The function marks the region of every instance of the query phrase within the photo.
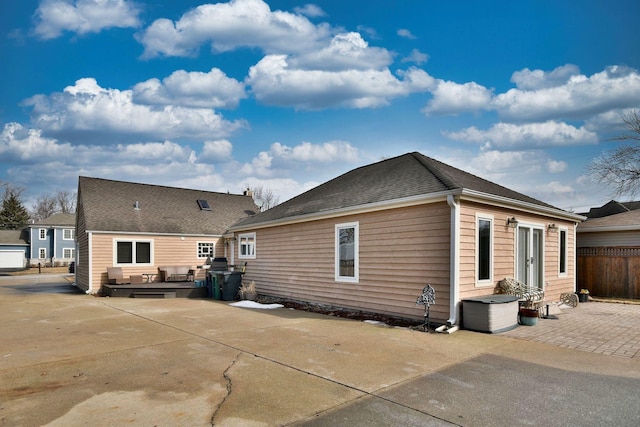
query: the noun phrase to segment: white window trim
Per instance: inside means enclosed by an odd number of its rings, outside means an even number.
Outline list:
[[[46,259],[47,257],[47,253],[46,248],[39,248],[38,251],[38,259]],[[43,255],[44,253],[44,257]]]
[[[476,287],[484,287],[493,286],[494,268],[494,261],[495,255],[494,251],[495,231],[495,223],[493,215],[483,214],[476,213],[475,226],[475,268],[474,275],[476,279]],[[489,270],[489,278],[480,280],[479,276],[480,249],[479,228],[479,220],[489,221],[490,225]]]
[[[564,277],[568,276],[569,257],[568,245],[569,247],[569,232],[567,227],[562,227],[562,226],[558,228],[558,277]],[[561,273],[561,264],[560,266],[561,258],[561,251],[564,250],[565,267],[565,271]],[[565,246],[566,247],[562,248],[561,243],[561,233],[564,232],[566,237],[565,238]]]
[[[46,229],[44,228],[40,228],[38,232],[39,238],[39,240],[46,240]]]
[[[75,257],[75,248],[62,248],[63,259],[74,259]],[[65,251],[69,251],[71,252],[71,256],[69,257],[65,257],[64,255]]]
[[[334,267],[335,275],[335,282],[352,283],[359,283],[359,222],[351,222],[349,223],[335,224],[335,251],[334,255],[335,261]],[[339,234],[340,230],[347,228],[354,228],[354,276],[340,276],[340,238]]]
[[[70,241],[75,240],[75,230],[73,229],[63,229],[62,235],[63,240]],[[65,237],[65,232],[68,231],[69,231],[71,235],[70,239]]]
[[[257,243],[256,232],[250,233],[244,233],[238,235],[238,242],[237,253],[239,259],[255,259],[257,252]],[[253,239],[253,253],[246,255],[242,255],[242,239]]]
[[[154,241],[150,239],[133,239],[120,238],[116,239],[113,239],[113,266],[154,266]],[[117,244],[120,242],[132,242],[132,263],[117,263]],[[135,263],[136,256],[135,251],[136,246],[135,243],[139,243],[142,242],[150,243],[150,263]]]
[[[202,256],[201,257],[200,250],[200,245],[205,245],[203,244],[212,245],[211,253],[211,257],[215,257],[215,255],[216,243],[212,241],[199,241],[197,242],[196,243],[196,257],[200,259],[206,259],[208,255]]]

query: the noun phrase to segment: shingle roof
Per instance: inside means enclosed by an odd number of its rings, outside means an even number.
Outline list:
[[[40,226],[44,225],[49,226],[75,226],[76,218],[75,213],[56,213],[45,219],[37,222],[32,226]]]
[[[417,152],[413,152],[355,169],[253,217],[242,221],[237,225],[242,226],[280,220],[297,216],[317,213],[416,196],[465,189],[553,209],[560,209],[453,167]]]
[[[28,233],[26,229],[22,230],[0,230],[0,244],[7,245],[28,245]]]
[[[223,235],[229,227],[240,219],[254,214],[259,210],[252,198],[248,196],[127,182],[85,177],[80,177],[78,191],[78,211],[84,215],[86,230],[94,231],[202,235]],[[202,210],[197,203],[199,199],[206,200],[212,210]],[[135,209],[136,201],[140,209]]]
[[[597,231],[597,229],[616,227],[633,228],[640,229],[640,210],[633,210],[596,218],[590,218],[579,224],[576,230],[577,232],[588,231]]]

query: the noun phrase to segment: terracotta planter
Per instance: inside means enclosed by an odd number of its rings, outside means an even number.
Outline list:
[[[521,308],[518,314],[518,322],[520,325],[531,326],[535,326],[537,323],[539,315],[538,310],[533,309]]]

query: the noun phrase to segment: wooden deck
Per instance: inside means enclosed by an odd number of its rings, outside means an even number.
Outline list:
[[[103,285],[102,292],[103,296],[118,297],[143,298],[208,298],[208,287],[198,287],[195,282],[152,282],[150,283],[118,285],[111,284]]]

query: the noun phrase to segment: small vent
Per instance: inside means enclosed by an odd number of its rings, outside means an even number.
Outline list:
[[[197,202],[201,210],[206,210],[210,211],[211,209],[207,200],[202,199],[198,199]]]

